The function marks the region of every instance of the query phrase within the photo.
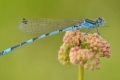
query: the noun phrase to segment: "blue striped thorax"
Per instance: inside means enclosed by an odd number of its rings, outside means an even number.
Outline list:
[[[82,26],[82,28],[92,28],[99,27],[104,25],[104,20],[101,18],[99,18],[95,21],[88,19],[86,19],[80,22],[79,26]]]

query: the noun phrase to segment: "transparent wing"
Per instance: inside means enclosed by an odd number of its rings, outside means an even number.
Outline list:
[[[24,18],[23,19],[20,23],[20,26],[19,27],[22,32],[32,34],[42,34],[46,33],[60,29],[62,29],[68,27],[73,26],[80,23],[80,21],[78,20],[66,20],[68,19],[64,20],[60,20],[46,19],[45,18],[39,19],[31,19],[33,20],[28,19],[28,20]]]

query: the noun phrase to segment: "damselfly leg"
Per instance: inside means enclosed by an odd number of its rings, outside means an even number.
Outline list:
[[[86,35],[92,30],[89,28],[88,27],[88,31],[84,34]]]
[[[96,27],[96,30],[97,34],[101,35],[100,34],[100,33],[98,29],[98,27]]]

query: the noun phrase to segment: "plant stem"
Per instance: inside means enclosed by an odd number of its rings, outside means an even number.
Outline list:
[[[79,66],[79,80],[84,80],[84,66]]]

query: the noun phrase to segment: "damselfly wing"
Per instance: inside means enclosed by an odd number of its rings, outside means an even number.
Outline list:
[[[24,17],[20,23],[20,26],[19,27],[22,32],[30,34],[43,34],[51,32],[57,30],[63,29],[69,27],[74,26],[80,23],[80,20],[76,20],[62,19],[64,20],[60,19],[59,20],[57,19],[49,19],[45,18],[35,19],[26,19]]]

